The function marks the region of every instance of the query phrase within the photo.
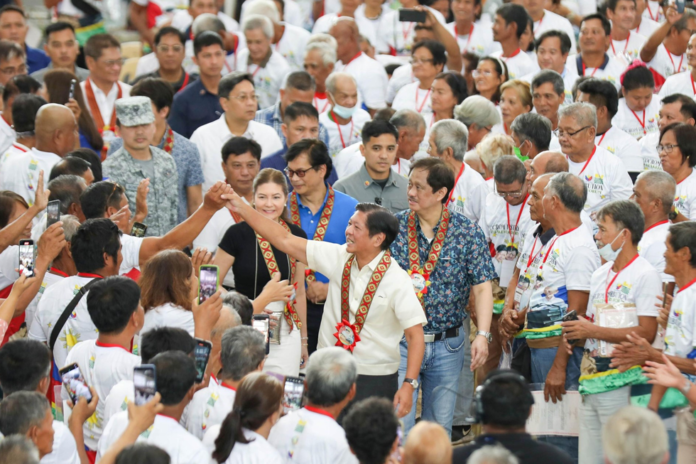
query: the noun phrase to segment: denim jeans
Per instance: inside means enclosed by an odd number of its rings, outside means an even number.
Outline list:
[[[556,357],[557,347],[552,348],[530,348],[532,363],[532,382],[543,385]],[[565,385],[566,390],[576,391],[579,387],[580,365],[583,354],[583,348],[577,347],[573,349],[573,354],[568,360]],[[575,437],[551,436],[537,436],[538,440],[555,446],[568,453],[573,460],[577,463],[578,457],[578,438]]]
[[[468,316],[463,322],[465,337],[468,343],[464,343],[464,354],[463,363],[460,369],[458,387],[458,393],[456,400],[452,424],[454,426],[463,426],[468,425],[465,420],[470,414],[471,403],[473,402],[475,388],[474,381],[474,372],[471,371],[471,345],[469,341],[471,326]]]
[[[585,395],[581,406],[579,446],[579,464],[594,464],[603,462],[604,456],[602,442],[603,427],[612,415],[622,408],[630,404],[630,385],[611,391],[589,395]]]
[[[454,407],[458,392],[459,376],[464,360],[464,346],[469,346],[468,331],[460,330],[458,336],[425,344],[425,351],[418,379],[422,393],[422,406],[421,419],[441,424],[451,435]],[[412,428],[415,424],[416,404],[418,397],[418,389],[413,394],[413,406],[408,414],[402,418],[404,438]],[[399,385],[401,385],[406,375],[407,361],[407,344],[405,338],[400,342],[401,360],[399,371]]]

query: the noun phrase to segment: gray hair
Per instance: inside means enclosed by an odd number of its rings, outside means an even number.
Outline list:
[[[310,402],[318,406],[331,406],[343,401],[357,380],[357,365],[353,356],[344,349],[337,347],[327,347],[314,352],[310,357],[306,375],[307,385],[307,394]]]
[[[221,332],[223,333],[232,328],[242,325],[242,321],[240,316],[238,312],[233,307],[229,305],[224,303],[224,297],[223,299],[223,305],[221,311],[227,311],[231,316],[231,322],[224,324],[220,324],[221,317],[211,331],[210,337],[213,339],[217,337]]]
[[[268,39],[272,39],[274,35],[273,23],[271,21],[268,17],[256,14],[247,15],[244,21],[242,30],[245,32],[258,29],[262,30],[264,34]]]
[[[334,37],[327,33],[318,33],[310,36],[307,42],[307,47],[311,44],[320,43],[325,43],[331,46],[335,51],[337,47],[337,42]]]
[[[511,125],[510,130],[516,134],[521,143],[529,141],[534,145],[539,152],[548,150],[550,144],[552,132],[552,126],[549,119],[537,113],[523,113],[516,117]]]
[[[567,210],[580,214],[587,200],[587,189],[583,181],[576,176],[567,172],[562,172],[554,175],[550,180],[547,186],[552,195],[557,196]]]
[[[531,83],[532,91],[538,87],[546,83],[552,83],[554,91],[557,95],[562,96],[565,94],[565,85],[562,76],[554,70],[547,69],[541,71],[535,75]]]
[[[463,161],[465,155],[468,150],[468,130],[465,124],[457,120],[445,119],[434,124],[431,129],[431,134],[433,138],[438,154],[443,153],[446,148],[452,148],[454,160]]]
[[[652,200],[657,199],[661,201],[663,208],[664,214],[669,214],[671,210],[676,193],[676,183],[673,177],[669,174],[663,171],[645,171],[638,175],[636,182],[641,181],[646,182],[646,189]]]
[[[243,20],[246,22],[246,18],[250,15],[258,15],[266,17],[275,24],[280,24],[280,15],[276,5],[272,0],[255,0],[249,3],[246,9],[245,7],[245,12]]]
[[[325,82],[326,90],[333,95],[336,91],[336,81],[340,78],[349,78],[353,82],[357,90],[357,82],[355,78],[350,74],[343,72],[335,72],[330,74],[327,78]]]
[[[247,325],[251,325],[251,318],[253,314],[253,304],[249,298],[242,294],[235,291],[226,292],[222,297],[223,305],[227,306],[235,310],[235,311],[240,317],[243,324]]]
[[[417,112],[412,110],[404,109],[396,112],[389,120],[397,129],[404,128],[412,129],[413,131],[418,132],[422,129],[425,129],[425,119]]]
[[[507,185],[515,183],[516,181],[524,184],[526,179],[527,173],[524,163],[515,156],[501,156],[495,163],[493,167],[494,179],[497,183]]]
[[[669,451],[668,436],[662,421],[657,414],[650,410],[627,405],[612,416],[603,427],[602,440],[604,452],[608,462],[612,464],[661,464]]]
[[[60,220],[63,224],[63,229],[66,242],[71,242],[72,238],[81,224],[76,216],[65,214],[60,214]],[[32,228],[32,238],[37,242],[46,230],[47,228],[47,215],[44,216],[37,225]]]
[[[325,66],[335,63],[337,59],[336,46],[328,42],[318,41],[308,43],[305,49],[305,55],[311,51],[316,50],[320,54],[322,61]],[[335,43],[335,39],[331,36],[327,36],[330,37]]]
[[[86,183],[83,177],[70,174],[63,174],[50,181],[47,186],[50,191],[50,200],[60,200],[60,210],[62,214],[66,214],[72,204],[80,205],[80,197],[86,188]]]
[[[488,169],[492,168],[497,160],[506,155],[514,155],[514,141],[511,137],[501,133],[488,133],[476,147],[476,151],[481,161]]]
[[[488,445],[481,448],[472,453],[468,459],[467,464],[519,464],[518,458],[505,448],[499,445],[492,446]]]
[[[688,29],[688,19],[696,19],[696,12],[690,9],[685,9],[682,16],[679,20],[674,23],[672,27],[676,29],[679,32],[681,32]]]
[[[493,103],[484,97],[477,95],[467,97],[460,105],[455,107],[454,112],[455,119],[463,123],[468,127],[474,124],[480,128],[487,127],[491,127],[501,123],[501,119],[500,114]]]
[[[196,36],[203,32],[213,32],[218,33],[222,31],[226,30],[225,26],[218,16],[210,13],[203,13],[194,20],[192,24],[192,31],[195,37]]]
[[[617,200],[609,203],[604,206],[598,211],[596,216],[598,220],[603,220],[607,217],[611,217],[617,228],[620,230],[625,228],[631,233],[633,245],[638,245],[643,235],[645,224],[645,218],[643,213],[637,203],[629,200]]]
[[[577,102],[566,105],[559,110],[559,120],[563,117],[571,117],[581,126],[591,126],[597,129],[597,121],[596,108],[593,104],[586,102]]]
[[[221,376],[225,378],[230,378],[235,381],[241,380],[245,375],[256,370],[264,359],[266,354],[264,337],[260,332],[253,328],[248,326],[239,326],[227,330],[222,337],[221,350],[222,371]]]
[[[22,435],[13,435],[3,438],[0,442],[0,464],[15,464],[19,463],[26,464],[40,464],[40,455],[38,450],[30,439]]]
[[[26,55],[24,49],[15,43],[8,40],[0,41],[0,62],[3,62],[19,57],[23,59],[26,63]]]
[[[41,422],[46,418],[46,411],[50,410],[50,406],[45,396],[37,392],[18,391],[5,398],[0,404],[0,432],[5,436],[16,434],[25,435],[30,428],[34,426],[40,426]]]

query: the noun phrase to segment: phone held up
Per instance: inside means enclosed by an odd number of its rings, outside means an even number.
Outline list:
[[[47,206],[47,228],[60,221],[60,200],[55,200],[49,202]]]
[[[211,342],[196,338],[195,339],[196,344],[194,350],[194,357],[197,374],[196,375],[196,383],[200,383],[204,381],[207,366],[212,348]]]
[[[199,280],[199,304],[201,304],[217,292],[219,282],[218,275],[219,271],[218,267],[214,265],[204,265],[200,267]]]
[[[285,414],[298,410],[302,408],[304,391],[305,386],[303,378],[297,377],[285,377],[284,384],[283,406]]]
[[[59,374],[73,404],[76,405],[80,397],[84,397],[88,403],[92,401],[92,394],[77,363],[73,363],[59,370]]]
[[[34,264],[35,260],[34,245],[34,241],[29,239],[23,239],[19,241],[19,272],[27,277],[34,277]]]
[[[399,22],[411,22],[424,23],[426,20],[426,11],[421,11],[410,9],[399,9]]]
[[[69,93],[69,100],[74,99],[74,93],[77,82],[74,78],[73,80],[72,78]]]
[[[145,235],[147,231],[147,225],[138,222],[134,222],[131,232],[132,237],[137,237],[141,238],[146,236]]]
[[[134,389],[134,399],[136,406],[141,406],[149,402],[153,398],[156,393],[156,372],[154,364],[144,364],[139,366],[134,367],[133,379]]]
[[[252,327],[260,332],[264,337],[266,345],[266,354],[269,354],[270,350],[270,338],[269,334],[270,326],[270,318],[268,314],[254,314],[252,320]]]

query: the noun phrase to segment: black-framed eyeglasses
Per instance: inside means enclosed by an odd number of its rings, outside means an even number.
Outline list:
[[[317,168],[315,167],[310,167],[310,168],[302,170],[293,170],[289,168],[285,168],[284,171],[288,178],[292,178],[295,174],[298,178],[304,178],[307,172],[311,170],[315,170]]]
[[[672,153],[673,149],[679,147],[679,145],[675,144],[666,144],[664,145],[660,144],[656,146],[657,153],[661,153],[663,151],[668,154]]]
[[[557,129],[553,131],[554,135],[559,139],[566,136],[568,137],[572,137],[584,130],[589,128],[593,126],[586,126],[576,131],[572,132],[569,131],[567,132]]]

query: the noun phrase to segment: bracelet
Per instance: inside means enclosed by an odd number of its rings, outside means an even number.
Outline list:
[[[302,344],[303,347],[308,347],[308,344]]]
[[[308,340],[308,337],[301,337],[301,340]]]

